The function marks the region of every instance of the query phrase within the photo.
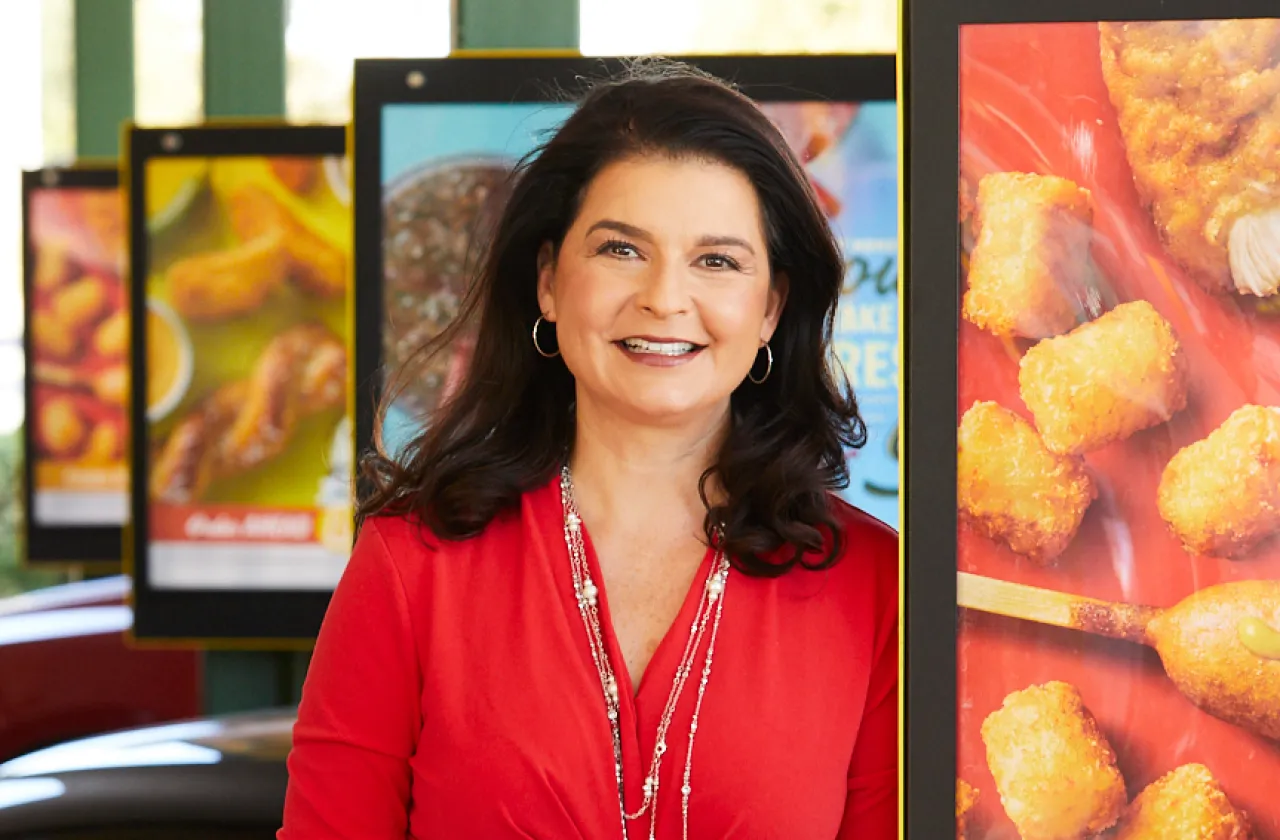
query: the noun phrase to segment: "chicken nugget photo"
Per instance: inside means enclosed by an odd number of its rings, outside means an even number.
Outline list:
[[[958,432],[958,506],[961,517],[977,532],[1008,546],[1013,551],[1041,563],[1052,561],[1070,544],[1097,492],[1081,458],[1050,452],[1030,422],[994,402],[977,402],[964,414]]]
[[[1089,191],[1064,178],[1023,173],[1006,172],[984,176],[979,183],[975,208],[978,230],[969,265],[968,289],[963,298],[963,316],[972,323],[999,336],[1013,336],[1037,339],[1061,334],[1098,314],[1099,296],[1093,288],[1093,266],[1088,252],[1092,236],[1092,210]]]
[[[1237,558],[1280,529],[1280,407],[1246,405],[1236,410],[1212,433],[1175,454],[1163,471],[1158,490],[1159,513],[1191,554]]]
[[[1116,755],[1075,687],[1059,680],[1009,693],[1001,708],[989,714],[982,724],[981,735],[1003,807],[1024,840],[1083,840],[1115,825],[1127,803],[1125,783],[1116,765]]]
[[[1175,838],[1196,838],[1200,840],[1253,840],[1254,836],[1247,817],[1235,809],[1208,768],[1200,764],[1186,764],[1168,773],[1145,788],[1127,808],[1111,840],[1171,840]]]
[[[1146,301],[1121,304],[1103,316],[1063,336],[1043,341],[1028,350],[1020,362],[1019,381],[1021,394],[1048,449],[1059,454],[1078,454],[1092,451],[1169,420],[1186,406],[1188,371],[1183,350],[1169,323]]]

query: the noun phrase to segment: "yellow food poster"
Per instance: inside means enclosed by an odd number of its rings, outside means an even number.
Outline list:
[[[28,324],[32,383],[33,498],[31,515],[38,526],[120,526],[127,518],[128,471],[123,455],[127,428],[129,324],[122,278],[125,249],[122,200],[115,187],[51,187],[35,189],[29,199],[28,243],[34,263],[27,291],[30,320]]]
[[[347,391],[349,331],[347,297],[351,260],[351,214],[339,159],[316,157],[231,156],[206,158],[157,158],[146,162],[145,197],[148,258],[146,293],[146,409],[148,426],[149,570],[153,585],[161,588],[326,589],[335,584],[349,552],[351,535],[351,460]]]

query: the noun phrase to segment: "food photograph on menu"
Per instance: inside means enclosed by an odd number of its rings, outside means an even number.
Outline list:
[[[514,166],[570,113],[571,105],[556,103],[413,103],[388,103],[381,108],[382,258],[382,357],[390,403],[382,419],[383,446],[393,454],[406,444],[465,375],[472,339],[463,332],[445,351],[426,358],[419,351],[458,315],[484,234],[491,229],[511,187]],[[819,200],[837,233],[849,264],[845,290],[834,328],[837,355],[858,396],[860,409],[868,426],[868,443],[852,453],[855,481],[846,492],[851,502],[895,526],[898,516],[897,126],[894,102],[766,102],[762,106],[803,161]]]
[[[1042,839],[1280,838],[1280,266],[1280,19],[964,25],[959,38],[960,123],[957,221],[961,238],[958,400],[956,407],[958,532],[957,837]]]
[[[125,452],[128,433],[129,355],[129,323],[123,278],[126,254],[123,202],[112,171],[99,173],[113,185],[86,186],[76,172],[61,174],[52,170],[29,174],[26,205],[26,291],[29,394],[30,516],[34,528],[120,527],[128,518],[128,472]],[[51,175],[47,183],[37,176]]]
[[[144,161],[147,262],[145,289],[145,398],[147,461],[147,579],[153,589],[326,590],[335,585],[344,567],[352,539],[352,447],[348,408],[349,287],[352,220],[345,162],[341,157],[225,154],[216,156],[157,156]]]

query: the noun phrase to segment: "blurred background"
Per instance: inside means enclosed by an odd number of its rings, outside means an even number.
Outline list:
[[[0,342],[0,475],[13,475],[23,419],[20,170],[69,164],[78,158],[114,158],[119,139],[113,112],[126,99],[139,125],[170,126],[200,122],[207,113],[206,83],[224,87],[241,83],[233,78],[209,78],[220,71],[206,62],[207,41],[235,36],[235,28],[265,23],[281,35],[275,54],[260,56],[265,65],[283,61],[283,115],[292,122],[343,123],[350,119],[352,63],[356,57],[438,57],[459,46],[481,48],[578,47],[584,55],[761,53],[893,53],[897,36],[897,5],[891,0],[602,0],[151,0],[25,0],[0,4],[0,72],[7,81],[0,89],[0,107],[9,129],[0,134]],[[76,577],[20,570],[12,534],[18,520],[13,486],[0,485],[0,597]],[[245,78],[243,84],[270,88],[271,80]],[[209,31],[225,16],[232,31]]]
[[[891,54],[897,46],[896,0],[9,0],[0,4],[0,106],[7,127],[0,135],[0,838],[269,838],[278,818],[292,707],[298,700],[308,661],[307,651],[206,650],[199,645],[138,649],[125,640],[132,623],[130,583],[117,566],[25,563],[23,550],[24,276],[23,172],[120,159],[124,121],[145,127],[190,126],[214,117],[253,116],[304,124],[345,125],[352,117],[353,61],[358,58],[433,58],[461,50],[569,49],[587,56],[801,54]],[[877,282],[896,308],[896,240],[877,232],[883,263]],[[880,113],[877,148],[893,146],[892,112]],[[896,419],[896,371],[884,397]],[[896,197],[883,206],[896,230]],[[150,729],[78,740],[147,724]],[[885,157],[890,187],[897,165]],[[896,425],[889,446],[896,465]]]

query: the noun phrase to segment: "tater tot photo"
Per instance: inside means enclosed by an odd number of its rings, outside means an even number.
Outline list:
[[[949,777],[957,777],[955,831],[968,840],[1280,840],[1280,0],[1268,4],[960,2],[912,0],[912,22],[930,21],[930,36],[905,38],[906,85],[909,202],[903,200],[904,330],[913,336],[905,360],[902,471],[903,566],[924,588],[906,583],[906,612],[929,624],[902,672],[924,714],[954,714],[956,753],[934,771],[935,781],[908,791],[909,816],[927,815],[926,840],[951,837]],[[940,524],[936,490],[951,445],[956,446],[956,518]],[[940,134],[929,118],[944,94],[958,129]],[[933,737],[916,741],[915,765],[935,760]],[[938,710],[932,679],[956,685]],[[959,777],[982,793],[967,803]]]
[[[1005,698],[1002,707],[986,717],[980,730],[988,761],[1004,810],[1024,840],[1084,840],[1115,825],[1127,803],[1126,789],[1113,749],[1075,687],[1059,680],[1013,692]]]
[[[1130,804],[1110,840],[1180,840],[1184,838],[1199,840],[1253,840],[1254,836],[1247,816],[1236,810],[1208,768],[1200,764],[1188,764],[1175,769],[1149,785]]]
[[[1280,530],[1280,407],[1247,405],[1236,410],[1214,432],[1177,452],[1165,468],[1158,489],[1158,507],[1161,515],[1189,552],[1206,556],[1238,557]]]
[[[956,783],[956,840],[967,840],[969,826],[969,816],[979,797],[979,791],[962,779],[957,778]]]
[[[1017,414],[993,402],[978,402],[965,412],[958,431],[958,507],[961,517],[977,532],[1006,545],[1015,552],[1041,563],[1053,560],[1070,544],[1097,492],[1081,458],[1056,454],[1048,449],[1033,426]]]
[[[1087,319],[1099,302],[1093,280],[1094,269],[1090,257],[1092,210],[1089,191],[1064,178],[1016,172],[1003,172],[984,176],[979,182],[975,204],[971,209],[978,228],[969,264],[968,285],[961,309],[966,320],[996,335],[1037,339],[1063,334]]]
[[[1164,423],[1186,406],[1188,370],[1183,350],[1170,324],[1146,300],[1117,305],[1112,311],[1062,336],[1042,341],[1028,350],[1020,362],[1019,379],[1020,393],[1048,449],[1063,454],[1085,453],[1127,438],[1137,432]]]

